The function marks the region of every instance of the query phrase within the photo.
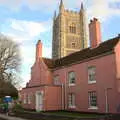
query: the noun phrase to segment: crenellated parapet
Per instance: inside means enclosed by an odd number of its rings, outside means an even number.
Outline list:
[[[79,15],[79,12],[71,10],[66,9],[65,12],[66,13],[72,15]]]

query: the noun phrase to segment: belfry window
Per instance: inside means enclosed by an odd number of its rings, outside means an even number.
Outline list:
[[[76,27],[74,23],[72,23],[69,27],[70,34],[71,33],[76,33]]]
[[[72,48],[75,48],[76,45],[74,44],[76,43],[72,43]]]

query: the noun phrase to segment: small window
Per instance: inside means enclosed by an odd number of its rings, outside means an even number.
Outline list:
[[[68,95],[68,106],[71,108],[75,108],[75,94],[71,93]]]
[[[60,85],[59,76],[58,75],[54,77],[54,85]]]
[[[27,102],[27,96],[24,92],[24,104],[28,103]]]
[[[75,85],[75,72],[70,72],[68,73],[69,85]]]
[[[88,67],[88,83],[96,83],[96,67],[94,66],[90,66],[92,67]]]
[[[74,44],[76,43],[72,43],[72,48],[75,48],[76,45]]]
[[[89,107],[92,108],[96,108],[97,106],[97,99],[96,92],[94,91],[90,91],[89,93],[88,91],[89,99]]]

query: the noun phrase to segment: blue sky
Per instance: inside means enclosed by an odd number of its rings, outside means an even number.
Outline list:
[[[12,38],[12,39],[20,44],[22,60],[21,77],[23,82],[21,86],[25,86],[25,84],[30,78],[30,69],[34,62],[35,54],[35,46],[37,42],[38,39],[41,39],[44,46],[43,49],[43,56],[46,57],[51,57],[51,53],[52,33],[52,20],[55,9],[58,13],[58,8],[60,0],[0,0],[0,32]],[[94,17],[96,17],[100,20],[101,24],[102,34],[102,41],[107,40],[118,35],[120,32],[120,0],[63,0],[66,9],[70,9],[75,11],[79,11],[80,9],[81,1],[83,1],[85,9],[86,9],[87,21],[88,21]]]

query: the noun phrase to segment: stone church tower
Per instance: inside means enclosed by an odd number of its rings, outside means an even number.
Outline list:
[[[59,8],[59,13],[57,17],[55,12],[53,20],[53,33],[52,50],[52,58],[55,59],[63,57],[68,55],[74,52],[79,51],[82,49],[86,48],[88,45],[87,30],[85,16],[85,11],[83,5],[84,4],[81,4],[81,8],[79,12],[75,12],[67,10],[64,7],[63,1],[61,0]]]

